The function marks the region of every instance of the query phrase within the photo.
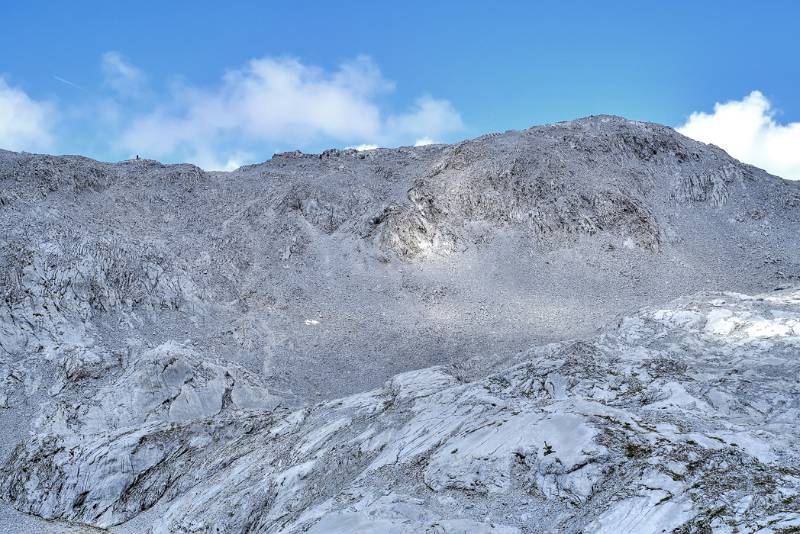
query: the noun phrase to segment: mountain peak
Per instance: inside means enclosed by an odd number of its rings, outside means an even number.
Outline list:
[[[790,488],[798,440],[785,406],[798,405],[790,387],[774,377],[796,377],[791,348],[799,334],[795,293],[771,290],[800,285],[800,184],[781,180],[663,126],[598,115],[446,145],[279,154],[269,161],[225,173],[146,160],[105,163],[82,157],[0,153],[0,413],[2,420],[0,494],[17,509],[46,518],[106,527],[129,521],[174,533],[216,527],[228,530],[332,531],[336,525],[370,524],[375,530],[451,525],[451,531],[513,532],[531,523],[516,513],[558,518],[560,531],[618,529],[624,510],[706,526],[710,510],[741,501],[727,516],[737,526],[778,507],[773,487]],[[716,294],[709,299],[670,300],[699,292]]]

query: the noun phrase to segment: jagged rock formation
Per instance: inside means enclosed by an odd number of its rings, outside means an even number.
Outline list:
[[[596,117],[445,145],[360,152],[331,150],[316,156],[293,152],[229,173],[209,173],[192,166],[133,160],[112,165],[74,156],[58,157],[0,152],[0,403],[2,495],[14,508],[45,518],[130,531],[350,531],[357,523],[375,531],[540,532],[554,525],[565,531],[646,531],[651,528],[722,529],[793,528],[797,482],[795,441],[797,326],[797,293],[779,292],[750,300],[730,293],[721,305],[697,299],[662,308],[672,298],[701,291],[761,292],[800,285],[800,186],[739,163],[717,148],[688,140],[666,127],[610,117]],[[619,318],[644,306],[655,307],[614,327]]]
[[[752,297],[734,294],[684,301],[626,318],[612,331],[588,340],[545,345],[520,356],[518,364],[476,382],[464,382],[445,368],[430,368],[397,375],[379,389],[290,412],[274,408],[258,386],[215,365],[197,361],[187,349],[171,344],[142,355],[133,367],[81,405],[59,402],[43,411],[34,436],[17,448],[2,472],[2,491],[18,508],[48,518],[62,518],[105,527],[125,522],[155,505],[160,513],[150,516],[154,532],[505,532],[698,532],[702,531],[775,532],[800,527],[800,427],[800,397],[796,381],[800,366],[800,291],[787,291]]]

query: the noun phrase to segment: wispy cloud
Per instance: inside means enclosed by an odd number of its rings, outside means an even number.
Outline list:
[[[143,71],[131,63],[118,52],[114,51],[110,51],[103,54],[101,63],[106,82],[113,90],[123,96],[129,97],[141,95],[147,83],[147,77]]]
[[[96,157],[130,157],[135,154],[160,160],[193,162],[207,169],[231,170],[239,166],[268,158],[273,151],[287,149],[316,150],[322,147],[349,146],[366,151],[380,146],[421,145],[442,141],[465,127],[459,113],[449,101],[429,95],[419,96],[403,109],[389,105],[398,99],[385,97],[395,90],[395,83],[384,76],[375,62],[367,56],[359,56],[328,70],[290,58],[263,57],[222,73],[217,84],[202,86],[168,80],[166,92],[159,92],[159,83],[152,83],[147,73],[116,51],[108,51],[99,59],[104,81],[100,87],[87,87],[55,73],[52,78],[86,94],[58,108],[51,102],[35,100],[19,88],[11,87],[0,77],[0,147],[16,150],[63,150],[87,153]]]
[[[252,60],[243,67],[227,71],[216,88],[202,88],[184,85],[175,87],[170,100],[141,115],[134,117],[120,137],[119,144],[124,150],[159,158],[185,159],[225,168],[229,160],[239,161],[233,154],[254,151],[253,147],[275,144],[303,147],[325,142],[341,146],[410,144],[421,139],[440,138],[464,128],[460,115],[448,101],[426,96],[420,97],[408,111],[393,114],[382,108],[379,96],[394,90],[394,83],[385,79],[374,61],[362,55],[329,71],[293,59],[268,57]]]
[[[53,138],[52,132],[56,122],[56,109],[50,102],[34,100],[21,89],[9,86],[4,78],[0,77],[0,148],[11,150],[39,150],[46,149],[52,146]]]
[[[800,180],[800,121],[782,124],[776,118],[777,113],[771,102],[759,91],[754,91],[742,99],[716,104],[712,113],[700,112],[692,113],[686,123],[677,129],[682,134],[700,141],[717,145],[739,160],[762,168],[773,174],[789,179]]]

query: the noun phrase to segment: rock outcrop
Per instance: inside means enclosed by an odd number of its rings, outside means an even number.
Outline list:
[[[16,450],[2,472],[2,492],[18,508],[48,518],[60,518],[105,527],[121,524],[155,505],[161,510],[153,532],[591,532],[775,532],[800,526],[800,428],[800,392],[795,381],[800,368],[800,291],[786,291],[756,296],[733,294],[688,299],[626,318],[613,330],[588,340],[551,344],[531,349],[513,366],[479,381],[465,382],[445,368],[422,369],[395,376],[379,389],[293,411],[280,408],[247,374],[195,359],[191,352],[174,344],[143,354],[129,370],[81,404],[59,403],[45,410],[33,436]]]
[[[800,186],[738,162],[716,147],[694,142],[665,127],[604,116],[482,137],[454,145],[283,154],[227,174],[145,160],[112,164],[76,157],[0,153],[0,523],[7,528],[43,517],[42,529],[108,528],[117,532],[520,532],[775,531],[798,528],[797,373],[800,260]]]

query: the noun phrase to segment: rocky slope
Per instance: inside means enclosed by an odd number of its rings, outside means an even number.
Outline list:
[[[785,291],[752,297],[736,294],[690,299],[628,317],[607,333],[582,341],[548,344],[519,355],[519,363],[479,381],[465,382],[447,368],[434,367],[397,375],[379,389],[291,411],[275,407],[263,389],[237,368],[203,362],[187,347],[169,343],[142,354],[128,370],[79,404],[56,398],[41,413],[31,438],[17,448],[2,472],[2,492],[18,509],[41,516],[136,531],[146,523],[155,532],[703,532],[789,532],[800,527],[800,391],[796,379],[800,370],[800,291]]]
[[[608,117],[595,117],[445,145],[360,152],[288,153],[230,173],[207,173],[193,166],[134,161],[109,164],[73,156],[57,157],[0,152],[0,453],[2,496],[16,509],[62,523],[47,523],[47,530],[92,525],[123,531],[306,531],[351,531],[355,523],[376,531],[544,531],[556,524],[564,531],[649,528],[724,529],[790,528],[795,518],[794,429],[777,413],[796,414],[796,293],[786,290],[753,299],[729,295],[722,306],[701,299],[663,308],[672,298],[704,291],[761,292],[800,286],[800,184],[781,180],[661,126]],[[7,506],[0,509],[0,522],[41,531]],[[616,324],[643,306],[651,310]]]

